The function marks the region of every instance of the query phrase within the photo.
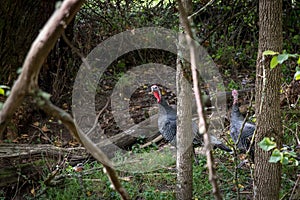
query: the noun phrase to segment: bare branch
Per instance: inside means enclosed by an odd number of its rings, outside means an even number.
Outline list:
[[[206,5],[202,7],[200,8],[202,9],[200,9],[188,17],[188,19],[190,19],[195,16],[202,12],[203,11],[209,6],[213,4],[215,0],[211,0],[207,3],[206,4]]]
[[[186,32],[186,39],[188,44],[190,48],[191,63],[193,83],[193,86],[195,94],[197,108],[197,112],[199,116],[199,131],[200,133],[204,133],[203,137],[204,139],[204,146],[207,158],[207,164],[209,171],[209,181],[211,182],[213,189],[213,194],[215,198],[221,200],[222,198],[217,182],[217,178],[214,166],[213,157],[212,153],[210,149],[210,138],[207,132],[207,125],[206,120],[204,115],[203,106],[202,100],[200,94],[200,89],[198,86],[197,70],[196,55],[196,45],[194,39],[193,41],[193,36],[189,21],[188,20],[187,15],[184,8],[182,3],[181,0],[178,0],[179,10],[182,21],[182,23]]]

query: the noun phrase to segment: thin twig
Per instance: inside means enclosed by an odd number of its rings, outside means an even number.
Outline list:
[[[292,190],[291,195],[289,199],[290,200],[294,199],[293,196],[293,195],[296,191],[297,187],[299,187],[300,179],[300,174],[297,175],[298,177]]]
[[[235,144],[237,149],[237,145],[240,141],[243,130],[246,123],[247,122],[250,111],[250,110],[252,107],[252,101],[254,96],[252,90],[251,92],[251,96],[248,108],[247,107],[247,112],[243,122],[242,125],[242,126],[239,133],[238,138],[236,143]]]
[[[70,41],[69,41],[64,32],[62,33],[62,37],[68,46],[80,57],[82,61],[88,69],[92,69],[82,53],[75,47],[74,47]]]
[[[39,130],[49,142],[53,145],[54,145],[54,144],[50,138],[46,135],[42,129],[37,126],[31,124],[30,126]],[[31,143],[30,141],[29,143]]]
[[[300,146],[300,141],[298,135],[298,123],[296,126],[296,129],[295,133],[294,133],[297,141],[297,145]]]
[[[252,9],[256,8],[256,4],[255,6],[248,8],[250,9],[245,9],[243,12],[237,13],[232,16],[229,17],[225,17],[223,21],[222,21],[213,28],[212,29],[206,36],[202,41],[201,44],[202,44],[213,34],[221,28],[227,23],[234,19],[237,19],[239,16],[244,14],[244,13],[252,11]]]
[[[157,142],[163,139],[163,137],[164,136],[160,135],[159,136],[148,142],[138,147],[140,148],[144,148],[149,146],[152,145],[152,144]]]
[[[65,33],[62,33],[62,37],[68,46],[80,57],[82,61],[88,69],[92,69],[91,68],[89,64],[84,56],[79,50],[79,49],[74,46],[73,45],[70,40],[66,37]],[[97,126],[98,121],[101,114],[102,114],[109,104],[110,100],[110,98],[108,98],[106,103],[105,105],[98,114],[95,119],[93,126],[86,134],[88,136]]]
[[[202,7],[197,11],[188,17],[188,19],[190,19],[196,15],[197,15],[203,11],[209,6],[213,4],[215,0],[211,0],[207,3],[205,3],[207,4]]]
[[[101,114],[102,114],[109,104],[110,100],[109,96],[105,105],[100,111],[96,117],[92,128],[86,133],[87,136],[97,127],[98,121]]]
[[[239,134],[237,140],[234,144],[234,162],[235,168],[234,177],[237,194],[237,199],[239,200],[240,198],[240,191],[238,177],[238,171],[239,167],[238,163],[237,154],[238,145],[240,141],[243,130],[248,118],[250,111],[250,110],[252,107],[252,101],[254,96],[252,90],[251,92],[251,96],[248,108],[247,107],[247,112],[242,124],[240,131],[239,129]],[[249,151],[246,151],[246,156],[248,156]],[[251,143],[250,146],[248,150],[252,149],[251,148]]]

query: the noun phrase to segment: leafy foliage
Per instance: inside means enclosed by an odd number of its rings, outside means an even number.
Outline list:
[[[284,165],[292,164],[296,166],[298,166],[299,162],[296,160],[297,156],[297,154],[292,150],[288,150],[287,146],[279,150],[277,147],[277,145],[273,138],[266,137],[260,142],[259,143],[259,147],[266,151],[270,151],[273,149],[272,153],[269,160],[270,163],[275,163],[279,162]]]
[[[266,137],[260,142],[259,143],[260,148],[261,148],[266,151],[270,151],[270,150],[275,148],[276,147],[276,143],[272,140],[274,140],[273,138],[271,139],[267,137]]]
[[[0,85],[0,97],[1,95],[4,96],[8,96],[10,92],[10,87],[9,87],[5,85]],[[2,109],[3,105],[2,101],[1,103],[0,101],[0,111]]]
[[[294,78],[296,81],[300,80],[300,55],[298,54],[290,54],[285,51],[284,50],[282,54],[278,53],[280,52],[275,52],[271,50],[267,50],[263,52],[263,56],[273,56],[270,62],[270,67],[271,69],[275,68],[278,64],[282,64],[290,58],[296,58],[298,57],[297,63],[298,65],[296,68],[294,76]],[[284,67],[283,68],[284,70]]]

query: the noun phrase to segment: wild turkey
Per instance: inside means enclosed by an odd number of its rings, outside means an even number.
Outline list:
[[[241,152],[246,153],[250,146],[251,140],[255,130],[255,124],[248,122],[245,123],[242,132],[241,131],[242,126],[244,122],[244,118],[242,114],[240,112],[238,104],[238,94],[237,90],[233,90],[232,92],[233,100],[233,104],[231,113],[230,132],[231,137],[234,142],[237,143],[237,147]],[[254,160],[254,146],[253,144],[249,153],[249,154],[251,158],[253,162]],[[240,134],[240,138],[238,143],[238,138]]]
[[[162,96],[159,88],[156,84],[151,86],[151,91],[155,97],[159,106],[158,120],[158,124],[159,130],[162,135],[164,139],[171,143],[172,145],[176,146],[176,126],[177,110],[168,105],[166,101]],[[197,124],[194,122],[192,122],[192,130],[194,134],[193,143],[194,146],[198,146],[203,145],[203,134],[199,133]],[[222,150],[229,152],[233,151],[214,136],[210,134],[211,143],[216,147]]]
[[[233,104],[231,113],[231,117],[230,134],[232,139],[236,144],[244,121],[244,118],[240,112],[238,105],[238,92],[235,90],[232,91],[233,100]],[[256,127],[254,123],[249,122],[245,122],[242,133],[241,134],[239,142],[237,145],[237,147],[241,152],[245,153],[249,149],[252,137],[254,133]],[[252,145],[250,150],[249,153],[251,159],[254,163],[254,145]],[[293,150],[294,149],[287,145],[283,144],[284,150],[285,151],[293,151]],[[297,150],[300,146],[300,142],[298,138],[296,137],[298,145],[294,151],[296,151],[297,152]],[[297,157],[295,157],[296,160],[300,161],[300,155],[297,153]],[[243,163],[243,162],[239,165],[240,167]]]

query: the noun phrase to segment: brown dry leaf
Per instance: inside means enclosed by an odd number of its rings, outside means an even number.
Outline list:
[[[60,147],[62,147],[62,142],[59,140],[55,140],[54,142],[55,146]]]
[[[92,192],[91,191],[87,191],[86,193],[89,198],[92,194]]]
[[[76,141],[69,141],[68,145],[69,144],[71,146],[77,146],[79,143]]]
[[[127,176],[129,177],[120,177],[121,180],[126,181],[130,181],[132,178],[132,176]]]
[[[65,102],[62,106],[62,107],[64,110],[68,110],[68,104],[66,103]]]
[[[22,139],[26,139],[30,136],[27,134],[22,134],[21,137]]]
[[[14,143],[19,143],[19,138],[17,138],[12,141]]]
[[[6,135],[8,140],[15,140],[18,136],[18,134],[14,131],[13,131],[8,128],[7,130],[7,134]]]
[[[41,124],[37,121],[33,123],[33,125],[38,127],[38,126]]]
[[[41,128],[43,132],[50,132],[50,128],[49,130],[48,127],[47,128],[46,124]]]
[[[49,139],[48,137],[42,136],[41,137],[42,139],[46,141],[50,140]]]
[[[240,154],[239,157],[241,160],[245,160],[246,158],[246,154]]]
[[[36,194],[35,189],[33,187],[30,191],[33,196],[37,195]]]

